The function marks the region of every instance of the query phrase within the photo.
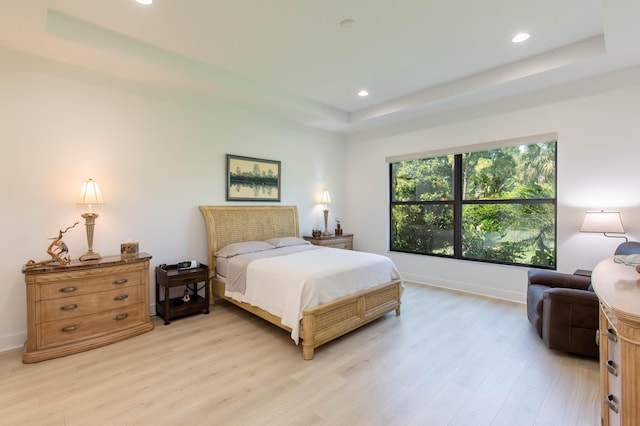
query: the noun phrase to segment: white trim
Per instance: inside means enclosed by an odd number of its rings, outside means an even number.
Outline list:
[[[27,337],[27,332],[15,334],[14,335],[0,336],[0,352],[11,350],[23,347]]]
[[[445,289],[452,291],[457,291],[486,297],[514,302],[521,304],[526,304],[526,293],[492,288],[475,284],[458,281],[442,279],[438,279],[434,277],[428,277],[415,274],[407,274],[401,273],[403,282],[408,283],[425,286],[435,287]]]
[[[438,157],[440,156],[488,150],[506,147],[524,145],[535,143],[557,140],[557,131],[548,133],[533,135],[522,137],[486,142],[464,146],[423,152],[391,156],[385,158],[386,163],[393,163],[402,161]]]

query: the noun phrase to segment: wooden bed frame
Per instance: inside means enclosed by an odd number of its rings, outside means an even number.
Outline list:
[[[215,296],[224,299],[290,332],[290,328],[281,323],[281,318],[255,306],[225,296],[225,283],[215,278],[215,252],[228,244],[245,241],[263,241],[270,238],[300,236],[297,206],[199,206],[206,222],[208,235],[208,250],[209,272],[211,284],[211,303],[215,303]],[[376,319],[394,310],[399,316],[402,282],[398,279],[302,312],[301,334],[304,360],[313,359],[315,348]]]

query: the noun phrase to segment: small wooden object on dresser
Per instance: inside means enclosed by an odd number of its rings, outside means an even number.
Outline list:
[[[303,238],[308,241],[315,245],[329,247],[353,250],[353,234],[345,234],[338,236],[330,236],[320,237],[304,236]]]
[[[99,260],[83,262],[76,260],[64,266],[23,267],[27,291],[27,340],[24,346],[23,363],[30,363],[68,355],[103,346],[147,332],[153,329],[149,311],[149,261],[152,256],[141,252],[137,257],[124,259],[119,256],[108,256]]]
[[[601,384],[601,407],[602,425],[637,425],[640,418],[640,274],[632,267],[616,263],[611,256],[597,265],[592,274],[592,284],[600,302],[600,323],[599,332]]]
[[[156,267],[156,306],[157,314],[165,320],[164,325],[169,325],[171,319],[197,313],[209,314],[209,305],[208,266],[204,264],[199,264],[198,268],[193,268],[181,270],[174,264],[161,267]],[[170,292],[172,287],[177,287],[184,286],[188,301],[184,301],[182,293],[180,297],[170,298]],[[203,291],[204,297],[199,295],[200,290]]]

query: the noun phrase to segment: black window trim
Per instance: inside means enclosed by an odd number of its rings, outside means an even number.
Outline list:
[[[556,138],[545,141],[514,143],[512,146],[555,141],[556,145],[554,159],[556,167],[555,173],[556,177],[554,190],[555,198],[511,199],[462,200],[462,155],[470,151],[446,154],[440,153],[433,156],[426,155],[423,159],[432,158],[436,156],[450,155],[454,156],[453,200],[401,201],[393,201],[393,164],[404,160],[399,159],[388,163],[389,191],[389,251],[468,261],[522,267],[552,270],[557,270],[557,255],[557,184],[557,146],[558,140]],[[471,258],[462,256],[462,211],[463,205],[474,205],[488,204],[554,204],[554,232],[555,240],[553,250],[555,261],[553,266],[538,265],[503,261],[491,259],[485,259]],[[454,210],[454,224],[453,228],[454,256],[434,253],[426,253],[392,248],[392,240],[393,226],[391,218],[393,207],[399,205],[452,205]],[[414,157],[411,159],[422,159]],[[492,149],[501,149],[497,147]]]

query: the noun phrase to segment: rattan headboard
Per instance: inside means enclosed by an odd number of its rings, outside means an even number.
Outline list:
[[[298,212],[296,206],[226,206],[198,206],[204,216],[207,227],[208,243],[208,260],[211,273],[215,270],[215,253],[221,248],[231,243],[245,241],[263,241],[270,238],[292,236],[299,237],[299,229]]]

